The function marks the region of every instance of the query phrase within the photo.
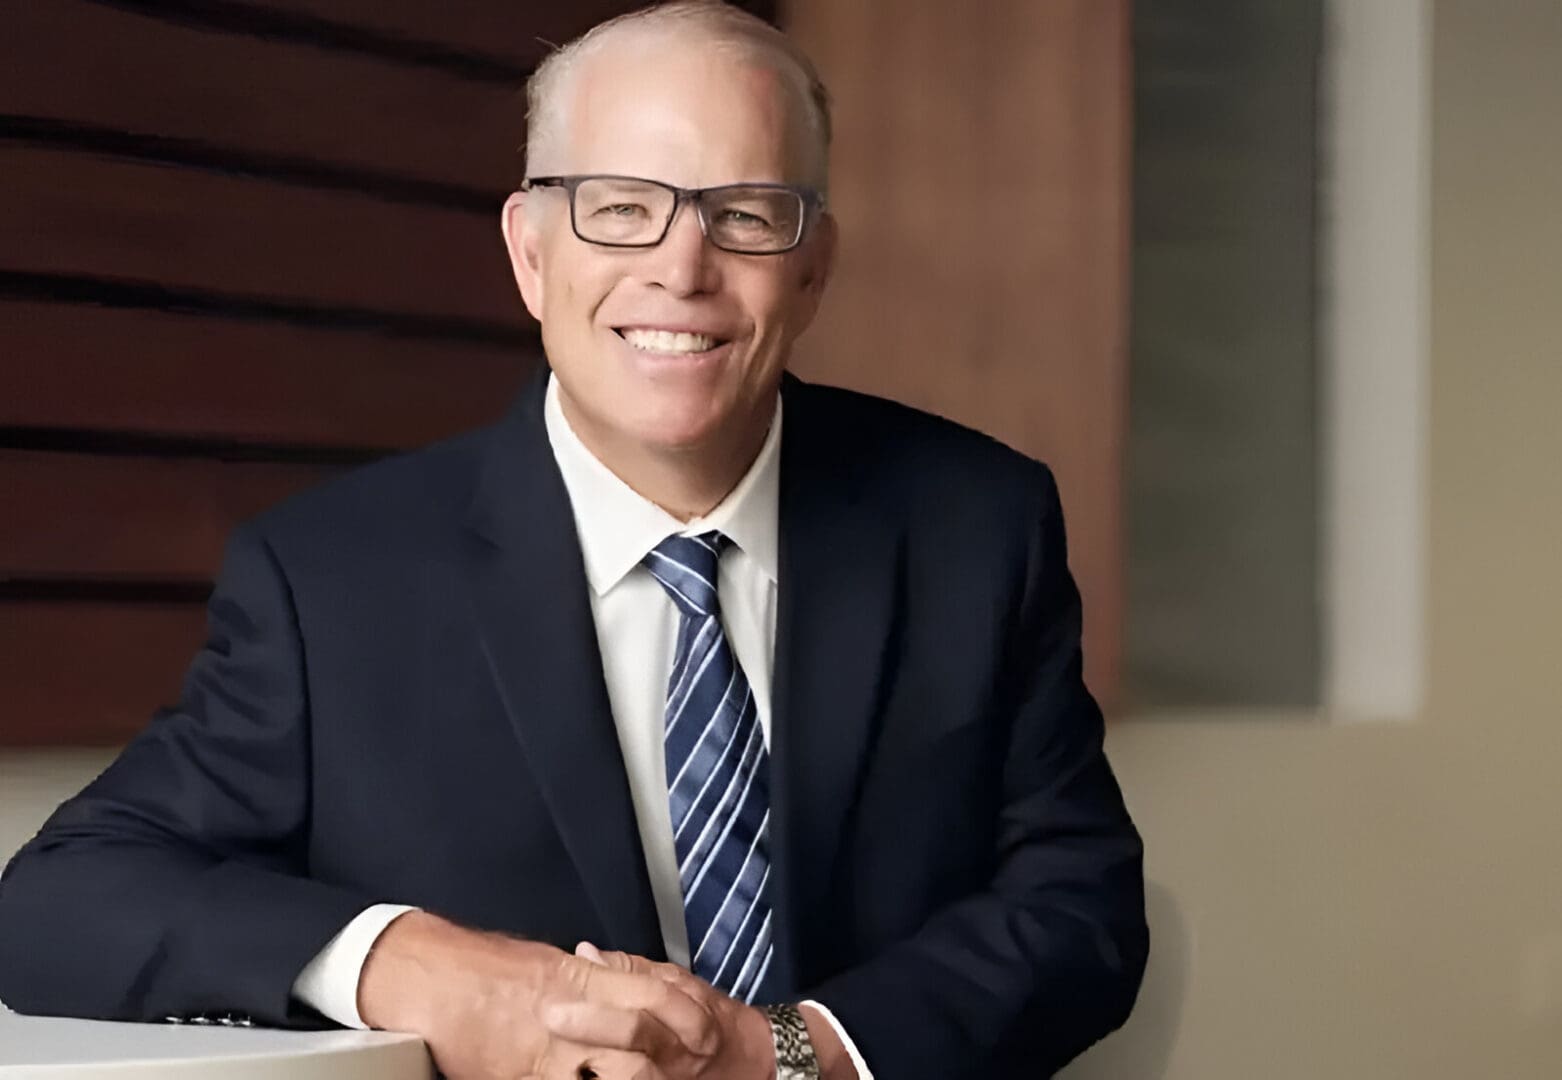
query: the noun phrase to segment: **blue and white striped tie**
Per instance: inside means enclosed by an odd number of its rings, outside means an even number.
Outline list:
[[[715,531],[696,537],[670,536],[645,557],[644,564],[672,598],[681,616],[666,706],[664,734],[670,808],[693,972],[736,999],[750,1003],[765,977],[772,953],[771,910],[765,894],[770,875],[769,842],[768,758],[752,691],[730,647],[720,621],[716,585],[719,554],[731,541]]]

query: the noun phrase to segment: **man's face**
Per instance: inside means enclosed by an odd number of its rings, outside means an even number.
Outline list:
[[[598,452],[739,455],[755,451],[772,414],[773,402],[792,343],[813,318],[833,254],[833,223],[827,216],[812,224],[799,248],[779,255],[739,255],[715,248],[703,237],[694,204],[682,204],[663,242],[649,249],[609,249],[578,240],[570,227],[568,195],[560,189],[541,189],[513,197],[506,209],[505,234],[526,306],[541,323],[544,343],[571,425]],[[535,163],[532,175],[600,173],[642,177],[689,189],[758,181],[806,184],[807,139],[778,77],[707,47],[658,41],[611,47],[585,58],[566,94],[564,132],[555,160]],[[643,330],[682,331],[715,341],[646,337]]]

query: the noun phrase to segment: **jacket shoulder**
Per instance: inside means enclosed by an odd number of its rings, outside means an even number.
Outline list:
[[[399,453],[350,469],[322,483],[287,498],[245,524],[279,547],[293,549],[303,546],[373,543],[390,546],[399,537],[419,536],[459,518],[469,502],[494,431],[491,427],[472,431],[411,451]]]
[[[863,471],[866,480],[890,490],[907,483],[924,496],[951,497],[961,502],[983,493],[1003,499],[1053,484],[1048,466],[984,433],[950,419],[882,397],[836,387],[799,383],[786,415],[789,437],[795,420],[802,437],[816,443],[824,454]]]

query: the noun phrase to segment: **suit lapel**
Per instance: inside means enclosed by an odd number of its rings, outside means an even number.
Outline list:
[[[542,413],[545,372],[523,394],[509,416],[498,426],[468,517],[468,583],[480,638],[507,712],[563,840],[608,935],[603,944],[660,959],[664,951],[622,757],[606,690],[584,568],[568,497],[547,439]]]
[[[829,422],[812,414],[809,386],[788,377],[780,495],[780,573],[771,764],[779,971],[771,984],[784,994],[813,976],[804,963],[799,929],[828,926],[832,917],[826,906],[846,821],[856,797],[881,704],[882,675],[899,601],[901,531],[892,518],[867,504],[868,491],[835,440],[842,434]]]

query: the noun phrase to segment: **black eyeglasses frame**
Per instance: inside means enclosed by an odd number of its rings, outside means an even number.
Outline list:
[[[766,256],[783,254],[798,247],[807,233],[810,224],[825,205],[824,194],[811,187],[771,182],[740,183],[690,189],[647,178],[616,174],[570,174],[526,178],[521,185],[521,191],[552,188],[562,189],[568,193],[572,231],[582,242],[602,247],[626,249],[644,249],[656,247],[663,242],[683,203],[692,201],[704,237],[718,249],[736,254]],[[655,240],[631,243],[613,242],[590,239],[581,234],[576,217],[576,191],[581,184],[592,180],[617,180],[648,184],[674,193],[674,204],[661,232]],[[708,193],[734,189],[786,191],[800,197],[804,212],[799,218],[797,234],[787,246],[774,250],[752,251],[725,246],[712,236],[702,197]]]

